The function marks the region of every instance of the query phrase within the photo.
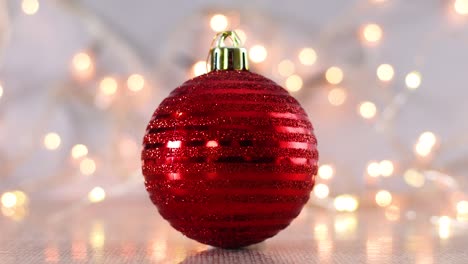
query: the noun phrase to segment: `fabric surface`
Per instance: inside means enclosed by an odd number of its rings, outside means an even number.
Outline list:
[[[75,205],[42,203],[30,208],[34,208],[21,222],[4,217],[0,217],[0,263],[141,263],[425,263],[468,263],[468,232],[455,225],[441,231],[438,225],[431,224],[428,217],[417,215],[415,219],[409,220],[403,217],[396,221],[387,220],[383,211],[375,209],[363,209],[357,214],[336,214],[313,208],[306,208],[290,227],[262,243],[240,250],[225,250],[213,248],[196,242],[185,237],[170,227],[160,216],[148,200],[123,201],[119,200],[107,200],[99,204],[91,204]]]

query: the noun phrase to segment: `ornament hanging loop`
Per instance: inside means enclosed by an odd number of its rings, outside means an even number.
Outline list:
[[[247,53],[246,49],[242,47],[241,41],[237,34],[233,31],[225,31],[217,34],[213,40],[211,46],[212,47],[208,55],[207,62],[207,66],[209,66],[208,72],[212,71],[223,70],[248,70],[248,64]],[[225,39],[230,38],[232,42],[232,46],[225,46]]]

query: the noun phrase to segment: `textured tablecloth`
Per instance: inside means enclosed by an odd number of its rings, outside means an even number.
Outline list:
[[[468,263],[468,232],[461,226],[453,225],[442,230],[436,225],[430,223],[429,218],[418,215],[411,221],[402,216],[398,221],[388,220],[381,209],[362,209],[358,213],[338,214],[328,212],[321,209],[306,208],[291,226],[276,236],[260,244],[241,250],[222,250],[200,244],[185,237],[174,230],[163,220],[148,200],[138,199],[133,201],[107,200],[98,204],[69,205],[62,203],[38,203],[32,205],[28,215],[22,221],[15,221],[4,216],[0,217],[0,263],[189,263],[425,263]]]

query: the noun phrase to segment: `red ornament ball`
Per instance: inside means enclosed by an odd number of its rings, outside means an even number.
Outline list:
[[[301,106],[287,91],[269,79],[249,71],[222,70],[211,72],[188,81],[173,91],[158,107],[147,127],[142,154],[142,168],[147,191],[162,216],[176,229],[188,237],[205,244],[223,248],[238,248],[260,242],[275,235],[290,224],[305,204],[314,185],[318,159],[317,141],[313,133],[313,127]]]

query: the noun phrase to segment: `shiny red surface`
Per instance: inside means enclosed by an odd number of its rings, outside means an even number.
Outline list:
[[[175,228],[188,237],[209,245],[225,248],[237,248],[260,242],[273,236],[286,227],[297,216],[308,199],[314,184],[318,158],[317,143],[312,126],[300,104],[288,92],[267,78],[247,71],[215,71],[188,81],[177,88],[158,107],[148,125],[143,144],[142,164],[146,187],[151,199],[161,214]]]

